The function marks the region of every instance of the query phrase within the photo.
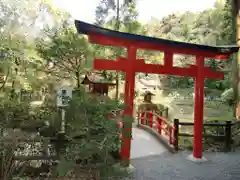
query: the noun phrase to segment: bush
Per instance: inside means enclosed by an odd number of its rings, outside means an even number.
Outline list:
[[[107,115],[113,110],[123,108],[120,102],[99,96],[87,93],[82,88],[74,91],[72,99],[70,101],[69,106],[65,108],[66,113],[65,122],[65,134],[59,134],[61,126],[60,110],[55,107],[53,102],[49,101],[39,108],[35,110],[35,115],[40,122],[44,122],[49,125],[40,127],[40,134],[44,136],[55,136],[59,141],[54,141],[53,144],[57,150],[61,158],[61,160],[57,170],[61,175],[65,175],[64,168],[66,172],[73,167],[75,164],[90,165],[99,163],[110,164],[115,162],[117,154],[119,154],[121,142],[119,135],[119,129],[117,126],[117,121],[109,119]]]
[[[1,100],[0,109],[0,116],[1,120],[0,121],[1,125],[5,127],[6,128],[21,128],[22,124],[24,126],[23,124],[31,124],[31,122],[37,123],[36,122],[36,121],[32,112],[31,113],[31,108],[29,104],[27,103],[23,103],[13,100],[3,99]]]
[[[107,116],[112,110],[119,108],[118,103],[112,100],[108,99],[103,100],[98,98],[97,96],[92,96],[88,94],[83,91],[79,91],[73,98],[69,106],[66,110],[66,137],[72,138],[79,137],[81,144],[81,156],[82,158],[84,153],[88,159],[90,156],[86,154],[98,154],[102,157],[105,157],[100,153],[105,153],[106,149],[111,151],[116,149],[117,147],[115,143],[116,139],[119,139],[119,130],[117,126],[117,122],[113,120],[109,120]]]
[[[87,93],[82,90],[77,90],[73,95],[73,97],[68,107],[66,108],[65,137],[67,140],[65,145],[61,147],[65,150],[60,152],[61,160],[59,167],[65,166],[62,164],[69,164],[66,169],[71,169],[71,165],[77,164],[88,165],[94,165],[98,163],[102,164],[110,164],[116,162],[112,155],[113,152],[119,152],[121,143],[119,133],[119,129],[117,126],[117,121],[113,120],[110,120],[107,116],[111,111],[120,108],[122,108],[119,102],[107,98],[103,98],[99,96],[91,95]],[[62,168],[58,172],[64,175]]]
[[[223,101],[229,105],[233,105],[234,101],[233,88],[232,88],[225,90],[221,95],[221,97],[222,101]]]
[[[57,167],[57,171],[60,175],[64,175],[77,164],[80,164],[85,166],[99,164],[111,164],[116,162],[116,159],[112,156],[113,152],[119,153],[121,143],[119,133],[119,129],[117,126],[117,121],[113,119],[110,119],[106,116],[113,110],[122,108],[122,104],[116,101],[106,98],[103,99],[85,92],[82,90],[77,90],[73,95],[73,97],[69,104],[69,106],[65,108],[66,112],[65,125],[65,134],[60,134],[61,122],[60,111],[55,104],[55,99],[51,99],[39,107],[32,108],[28,103],[22,103],[15,101],[4,100],[0,106],[0,112],[1,124],[6,128],[20,129],[24,131],[39,133],[43,136],[52,137],[57,140],[52,141],[52,145],[54,146],[61,160]]]

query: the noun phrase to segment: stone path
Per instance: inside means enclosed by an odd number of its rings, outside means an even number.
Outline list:
[[[131,151],[131,159],[143,157],[154,155],[160,155],[165,152],[167,152],[167,149],[161,144],[159,142],[156,138],[147,132],[143,130],[136,127],[134,127],[133,130],[133,137]]]
[[[134,127],[133,130],[133,136],[131,154],[131,164],[133,165],[134,169],[132,180],[198,180],[236,180],[240,179],[240,149],[236,149],[236,152],[224,153],[213,153],[209,152],[203,153],[208,162],[200,163],[195,163],[186,159],[192,152],[187,151],[183,151],[175,154],[172,154],[169,152],[149,133],[141,129]]]
[[[186,159],[192,152],[182,152],[173,155],[167,152],[161,155],[157,155],[140,158],[136,158],[132,160],[132,164],[135,168],[134,175],[133,179],[140,180],[235,180],[240,179],[240,149],[239,151],[228,153],[227,154],[223,153],[208,153],[204,156],[209,160],[201,164],[197,164],[190,161]]]

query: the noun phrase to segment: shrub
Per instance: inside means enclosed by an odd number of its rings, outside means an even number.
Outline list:
[[[65,131],[64,138],[66,143],[60,147],[58,146],[57,148],[60,153],[61,159],[60,163],[58,167],[62,167],[67,164],[68,164],[65,169],[66,171],[72,168],[75,164],[90,165],[94,165],[98,163],[107,165],[115,162],[112,153],[115,152],[119,152],[121,143],[119,136],[119,129],[117,126],[117,121],[109,119],[107,115],[113,110],[120,108],[122,108],[120,103],[116,101],[87,93],[79,88],[73,95],[72,99],[69,104],[69,106],[65,108],[66,112],[65,127]],[[61,172],[61,175],[64,175],[64,171],[60,168],[57,172]],[[59,122],[58,127],[59,129]]]
[[[106,152],[114,151],[118,148],[118,144],[114,143],[119,139],[119,130],[116,121],[110,120],[106,115],[113,110],[119,108],[118,103],[110,99],[100,100],[96,96],[92,96],[88,94],[83,91],[79,91],[73,98],[66,110],[66,136],[71,140],[78,138],[78,147],[72,147],[78,149],[77,155],[81,160],[86,159],[91,160],[93,157],[93,155],[98,155],[101,161],[105,161],[107,157],[105,156]]]
[[[232,88],[225,90],[221,95],[221,97],[222,101],[223,101],[229,105],[233,105],[234,100],[233,97],[234,99],[233,92],[233,88]]]
[[[0,112],[1,124],[5,127],[40,133],[40,135],[53,138],[52,144],[55,148],[60,159],[60,162],[57,167],[57,171],[60,175],[64,175],[77,164],[80,164],[85,166],[98,164],[98,163],[107,165],[116,162],[116,160],[112,154],[115,152],[119,153],[121,143],[119,133],[119,129],[117,126],[117,121],[113,119],[109,119],[108,114],[113,110],[123,108],[120,102],[106,98],[101,98],[98,96],[92,95],[80,89],[73,94],[72,100],[70,100],[69,106],[65,108],[66,113],[65,124],[65,134],[60,133],[61,124],[60,109],[55,104],[55,99],[50,98],[47,102],[42,104],[42,106],[33,108],[27,103],[21,103],[17,101],[12,101],[4,100],[0,106]]]
[[[15,100],[2,99],[1,101],[0,108],[0,116],[1,120],[0,121],[2,126],[10,128],[20,128],[24,121],[28,121],[29,124],[33,119],[33,115],[32,117],[31,112],[29,104],[25,103],[22,103]]]

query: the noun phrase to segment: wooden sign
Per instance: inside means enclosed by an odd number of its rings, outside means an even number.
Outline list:
[[[69,98],[70,100],[72,97],[72,92],[73,88],[69,86],[62,86],[64,87],[59,87],[57,90],[57,106],[60,107],[64,107],[68,105]]]

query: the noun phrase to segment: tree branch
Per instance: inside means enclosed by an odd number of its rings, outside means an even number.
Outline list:
[[[3,83],[1,87],[0,88],[1,91],[5,86],[9,76],[10,72],[9,68],[8,67],[7,74]]]

